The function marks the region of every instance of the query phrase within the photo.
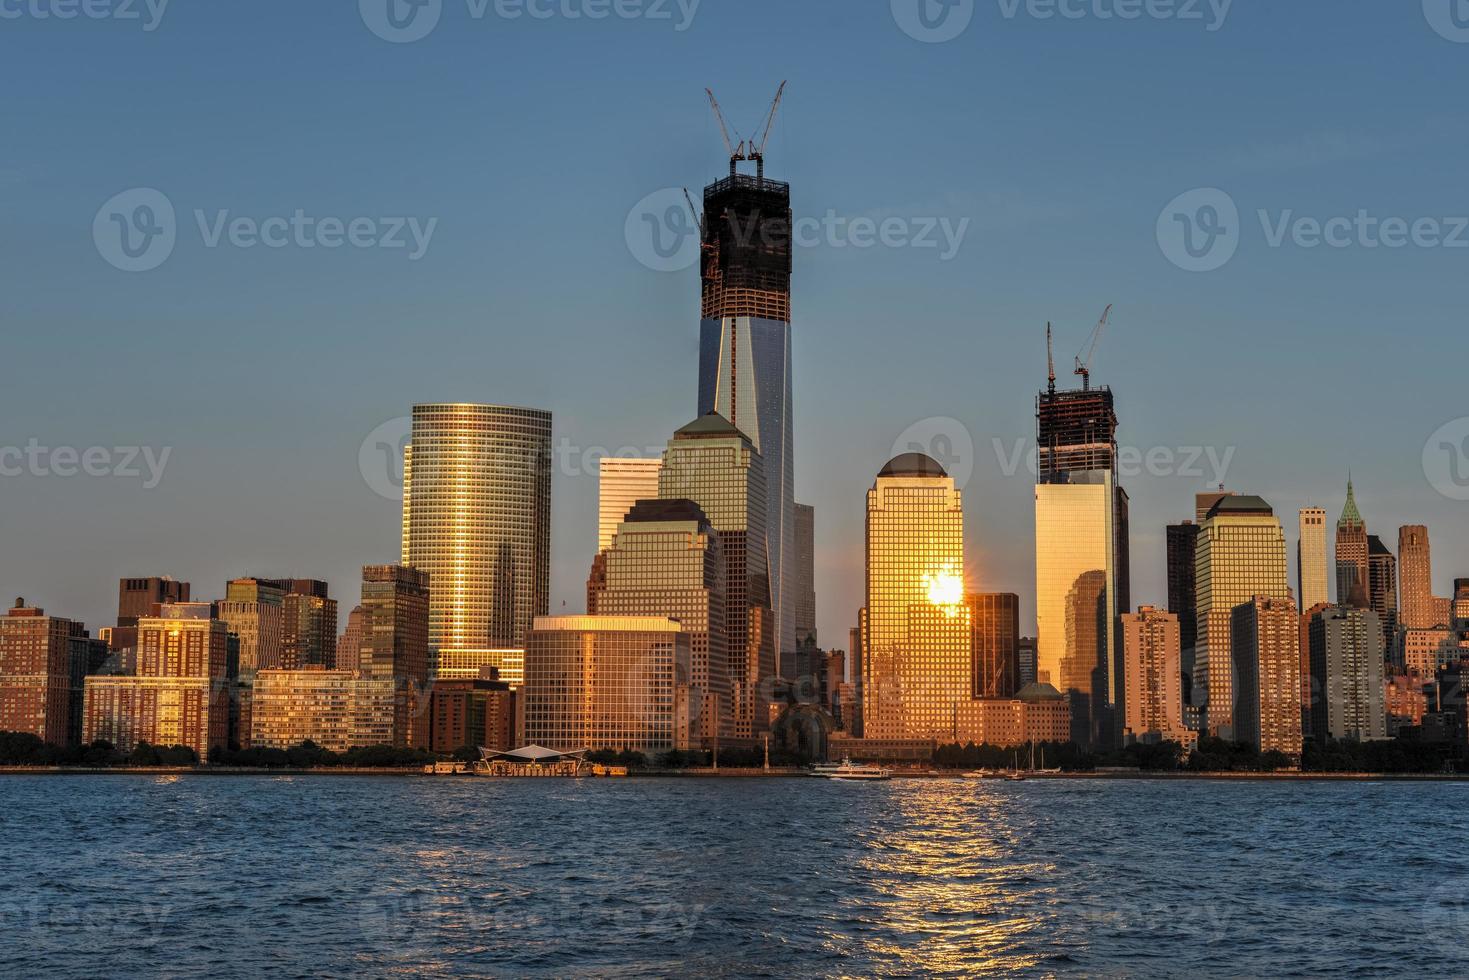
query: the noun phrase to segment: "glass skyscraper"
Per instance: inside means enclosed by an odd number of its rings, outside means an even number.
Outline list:
[[[546,614],[549,600],[552,413],[525,408],[457,403],[416,405],[413,409],[411,442],[405,451],[401,564],[428,572],[431,578],[430,644],[441,651],[521,649],[534,616]]]

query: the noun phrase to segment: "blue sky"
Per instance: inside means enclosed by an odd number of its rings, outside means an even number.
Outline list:
[[[658,446],[695,412],[697,273],[648,269],[624,236],[630,213],[648,194],[707,183],[726,167],[702,88],[713,86],[738,130],[750,133],[781,78],[790,82],[768,151],[769,174],[791,180],[797,217],[968,225],[956,253],[822,238],[796,255],[794,344],[798,498],[818,507],[818,601],[823,642],[841,647],[861,601],[863,493],[909,426],[972,442],[966,509],[970,585],[1020,592],[1032,617],[1032,478],[1003,464],[1033,434],[1033,395],[1044,383],[1044,323],[1054,320],[1063,375],[1106,304],[1116,305],[1094,372],[1116,391],[1123,443],[1141,450],[1213,447],[1231,488],[1264,494],[1294,531],[1295,509],[1311,502],[1338,513],[1350,467],[1369,527],[1394,546],[1399,523],[1431,526],[1439,594],[1469,568],[1469,505],[1435,489],[1422,460],[1431,433],[1466,436],[1466,248],[1421,245],[1313,247],[1300,218],[1433,219],[1445,239],[1469,208],[1463,185],[1469,42],[1414,2],[1236,0],[1225,19],[1112,18],[1116,0],[1072,3],[1080,18],[1044,17],[1045,3],[973,2],[962,34],[928,44],[900,30],[904,2],[708,0],[657,16],[586,18],[587,0],[560,0],[545,19],[445,0],[432,32],[408,44],[377,37],[355,3],[170,3],[150,31],[150,16],[56,19],[57,0],[4,0],[1,10],[0,311],[5,346],[0,445],[76,448],[170,450],[161,477],[58,475],[66,463],[0,478],[0,590],[100,626],[113,617],[118,576],[170,573],[217,597],[229,576],[252,573],[325,577],[348,606],[357,594],[356,566],[397,558],[397,504],[375,492],[358,465],[362,440],[421,401],[496,401],[552,409],[557,439],[576,449]],[[397,219],[437,220],[420,258],[410,248],[207,245],[217,222],[293,216],[367,220],[379,239]],[[1163,525],[1192,514],[1191,495],[1213,481],[1202,471],[1132,477],[1134,601],[1163,603]],[[135,187],[159,191],[176,212],[174,248],[156,268],[133,273],[111,265],[93,232],[103,202]],[[1233,258],[1211,272],[1185,272],[1159,244],[1160,217],[1171,200],[1199,188],[1219,188],[1238,209]],[[596,476],[572,465],[554,483],[553,608],[578,612],[595,539]]]

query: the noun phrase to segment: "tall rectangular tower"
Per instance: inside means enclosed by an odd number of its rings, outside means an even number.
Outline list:
[[[1301,610],[1307,610],[1319,604],[1329,602],[1327,567],[1326,514],[1324,509],[1317,507],[1307,507],[1299,510],[1299,531],[1297,555],[1298,577],[1298,605]]]
[[[717,412],[748,436],[765,461],[767,503],[766,561],[770,572],[775,647],[778,653],[795,650],[795,524],[790,291],[792,256],[790,185],[764,177],[763,162],[757,175],[735,173],[733,160],[730,175],[705,187],[703,201],[701,280],[702,284],[698,413]]]
[[[1300,615],[1292,599],[1258,596],[1232,610],[1231,631],[1235,686],[1234,711],[1235,739],[1249,743],[1262,752],[1277,751],[1298,759],[1302,750]]]
[[[428,704],[426,698],[429,675],[429,656],[431,609],[431,576],[421,569],[388,565],[364,566],[362,587],[363,633],[358,668],[361,677],[394,682],[397,690],[392,744],[399,746],[426,747],[428,739]]]
[[[1349,478],[1346,502],[1337,524],[1335,555],[1336,577],[1336,605],[1369,608],[1368,577],[1368,543],[1366,526],[1355,501],[1353,485]]]
[[[661,457],[649,458],[604,457],[599,462],[598,533],[598,553],[610,547],[618,526],[637,501],[658,498],[658,477],[662,462]]]
[[[1430,547],[1427,527],[1420,525],[1408,525],[1399,528],[1398,555],[1399,613],[1402,625],[1411,629],[1428,629],[1441,624],[1435,621],[1439,618],[1434,607]]]
[[[1019,595],[1012,593],[968,593],[965,598],[971,621],[972,695],[975,699],[1012,699],[1020,688],[1019,643]]]

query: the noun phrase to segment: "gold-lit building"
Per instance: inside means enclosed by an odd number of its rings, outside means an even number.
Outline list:
[[[1145,605],[1120,617],[1123,653],[1123,672],[1125,680],[1123,735],[1125,741],[1173,741],[1188,746],[1194,741],[1193,734],[1186,729],[1183,716],[1181,660],[1181,623],[1178,615]]]
[[[462,681],[485,679],[496,679],[506,682],[513,688],[518,688],[523,684],[525,651],[521,649],[460,649],[456,650],[442,650],[434,652],[434,665],[432,673],[435,680]]]
[[[433,580],[429,642],[440,651],[522,648],[533,617],[546,614],[549,598],[552,415],[548,412],[524,408],[456,403],[414,405],[411,439],[405,450],[401,565],[427,571]]]
[[[247,684],[258,669],[274,669],[282,667],[284,625],[283,608],[284,590],[278,581],[251,578],[233,579],[227,583],[226,598],[216,604],[217,614],[240,639],[239,674]]]
[[[1012,698],[975,700],[956,703],[954,707],[954,731],[943,742],[1010,747],[1016,747],[1033,743],[1064,743],[1071,739],[1071,716],[1067,701],[1052,685],[1033,683],[1026,686]]]
[[[353,748],[393,744],[397,686],[391,678],[378,679],[356,676],[352,671],[307,668],[296,670],[263,670],[257,673],[253,687],[251,743],[254,747],[289,748],[309,740],[327,750],[340,753]]]
[[[1297,554],[1298,584],[1298,603],[1303,610],[1330,601],[1328,589],[1326,526],[1326,511],[1318,507],[1308,507],[1300,509],[1298,517],[1298,528],[1299,532]]]
[[[864,621],[862,679],[864,737],[876,739],[946,739],[953,736],[955,705],[972,700],[971,623],[964,588],[963,517],[961,493],[937,461],[919,453],[904,453],[887,462],[866,497],[866,600]]]
[[[1431,552],[1427,526],[1421,525],[1406,525],[1399,528],[1398,549],[1398,581],[1400,597],[1400,624],[1407,629],[1430,629],[1448,624],[1439,621],[1432,591],[1432,571]]]
[[[1335,547],[1336,589],[1336,605],[1341,606],[1352,605],[1358,601],[1354,594],[1359,587],[1362,591],[1361,602],[1365,609],[1369,592],[1369,547],[1367,527],[1356,503],[1352,482],[1349,478],[1345,505],[1337,524]]]
[[[1200,529],[1196,549],[1196,615],[1198,635],[1192,702],[1205,705],[1204,732],[1221,737],[1231,737],[1233,704],[1231,622],[1234,607],[1260,596],[1285,599],[1290,596],[1285,539],[1282,525],[1267,502],[1256,495],[1234,494],[1222,497],[1210,508]]]
[[[193,748],[202,762],[215,747],[225,748],[229,737],[230,687],[228,672],[228,625],[213,616],[211,603],[176,603],[157,606],[158,615],[138,619],[137,673],[129,676],[95,676],[86,678],[82,738],[87,743],[101,739],[128,753],[141,741],[160,746],[184,745]]]
[[[398,686],[391,744],[400,747],[426,747],[429,736],[428,687],[430,679],[429,642],[431,592],[429,574],[419,569],[388,565],[372,565],[363,567],[361,607],[364,611],[364,629],[357,662],[358,675],[370,679],[392,682]]]
[[[688,697],[691,660],[689,638],[679,623],[660,616],[538,616],[527,641],[525,683],[521,690],[526,742],[562,751],[624,749],[653,754],[690,747]]]
[[[28,606],[20,599],[0,620],[0,731],[29,733],[59,747],[74,743],[80,735],[80,693],[87,672],[89,643],[82,623],[61,617],[45,615],[44,609]]]
[[[603,457],[599,462],[598,541],[597,549],[599,553],[609,548],[619,525],[638,500],[653,499],[659,497],[659,475],[662,465],[662,458]]]
[[[1234,681],[1234,738],[1252,744],[1262,752],[1278,751],[1296,759],[1301,755],[1303,740],[1301,698],[1300,613],[1292,598],[1258,596],[1236,607],[1232,612],[1231,633]]]

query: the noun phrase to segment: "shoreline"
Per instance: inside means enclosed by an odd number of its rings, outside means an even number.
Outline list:
[[[51,776],[113,776],[298,777],[360,776],[439,779],[486,778],[463,774],[429,774],[416,767],[374,768],[352,767],[290,768],[218,767],[112,767],[0,766],[0,776],[46,775]],[[1469,774],[1419,773],[1305,772],[1209,772],[1111,771],[1107,772],[1025,773],[1025,781],[1061,780],[1257,781],[1399,782],[1469,782]],[[803,769],[775,768],[769,770],[728,768],[719,770],[646,770],[615,779],[815,778]],[[960,780],[963,770],[936,772],[893,772],[894,780]],[[1004,778],[991,778],[979,782],[1011,782]],[[608,777],[580,777],[600,780]],[[501,777],[502,781],[517,777]]]

